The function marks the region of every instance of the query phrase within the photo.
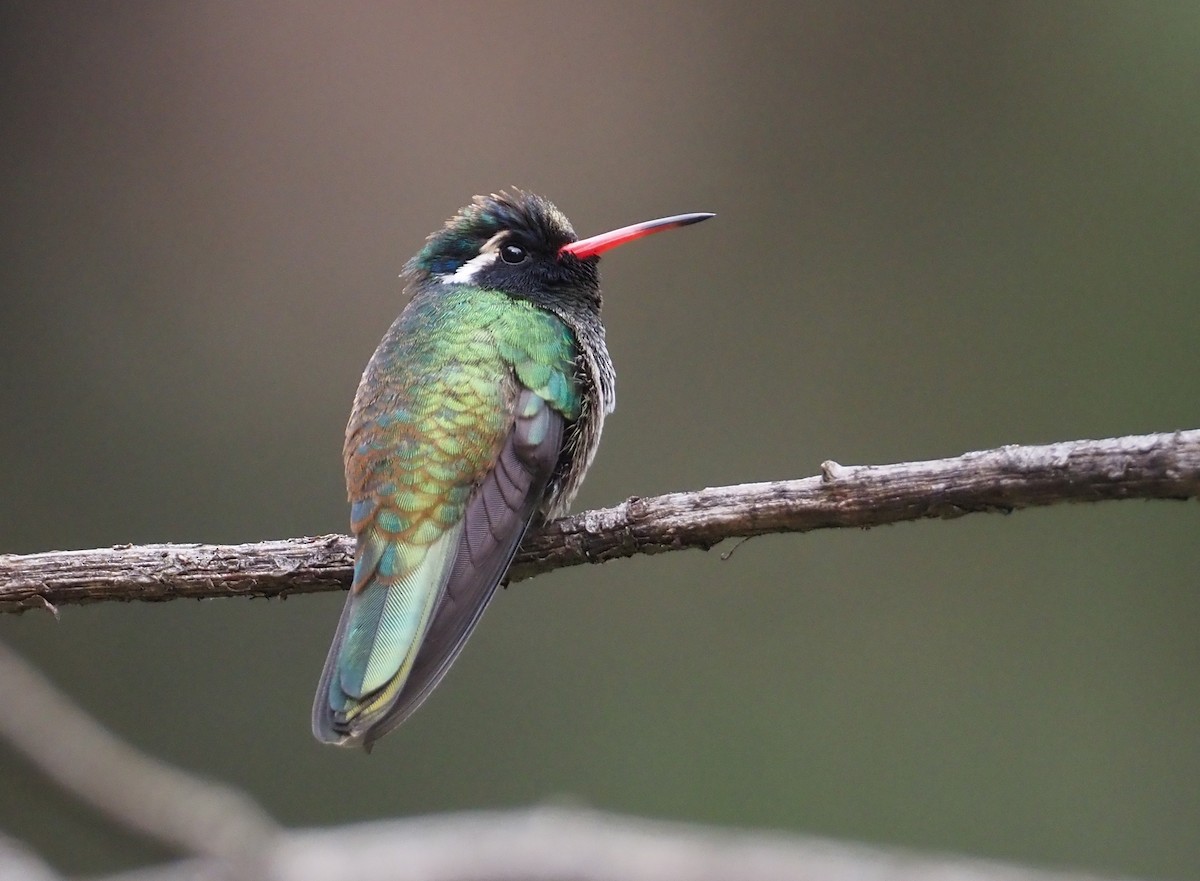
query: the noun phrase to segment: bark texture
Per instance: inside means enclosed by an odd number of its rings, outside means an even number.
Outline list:
[[[629,500],[614,507],[584,512],[541,525],[527,534],[508,577],[515,582],[562,567],[687,548],[707,549],[725,539],[830,528],[861,528],[929,518],[953,518],[980,512],[1009,512],[1035,506],[1126,499],[1193,499],[1200,496],[1200,429],[1032,446],[1007,446],[945,459],[872,466],[845,466],[825,461],[817,477],[736,485]],[[161,544],[0,556],[0,612],[89,602],[249,596],[267,597],[347,588],[353,559],[353,539],[341,534],[231,545]]]

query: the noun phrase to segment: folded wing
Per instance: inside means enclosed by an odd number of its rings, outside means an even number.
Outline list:
[[[564,418],[537,394],[523,387],[515,397],[513,424],[494,463],[476,486],[460,488],[470,493],[461,520],[443,525],[438,533],[413,536],[403,512],[394,510],[374,496],[354,502],[351,523],[358,538],[354,580],[324,669],[314,705],[313,727],[316,738],[327,742],[366,746],[405,720],[429,694],[458,655],[506,571],[544,495],[563,446]]]

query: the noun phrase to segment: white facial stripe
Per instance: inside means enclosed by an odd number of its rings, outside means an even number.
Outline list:
[[[500,230],[487,241],[481,249],[481,253],[487,251],[498,251],[500,244],[509,237],[510,233],[508,230]]]
[[[485,250],[459,267],[454,273],[439,276],[443,284],[469,284],[473,282],[477,274],[484,269],[493,265],[498,257],[498,252],[493,250]]]

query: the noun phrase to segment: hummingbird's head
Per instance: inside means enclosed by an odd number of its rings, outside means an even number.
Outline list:
[[[618,245],[658,231],[704,220],[712,214],[682,215],[638,224],[579,241],[567,217],[551,202],[534,194],[515,189],[488,196],[478,196],[429,237],[424,247],[406,266],[406,275],[415,283],[467,284],[529,300],[544,307],[580,306],[598,311],[600,304],[598,254]]]
[[[467,284],[537,301],[557,296],[572,296],[600,302],[597,260],[584,260],[561,254],[562,248],[578,239],[568,219],[554,204],[539,196],[516,189],[478,197],[448,220],[443,228],[430,235],[423,249],[407,265],[406,272],[417,279],[446,284]]]

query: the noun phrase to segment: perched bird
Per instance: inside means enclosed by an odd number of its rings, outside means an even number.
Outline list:
[[[505,573],[531,520],[565,513],[596,452],[605,415],[613,410],[615,373],[605,343],[597,264],[600,253],[645,235],[707,219],[712,214],[688,214],[654,220],[578,241],[568,219],[549,200],[515,190],[476,199],[449,219],[405,266],[406,292],[411,298],[365,367],[346,431],[344,461],[356,552],[352,585],[322,674],[313,709],[313,729],[318,741],[365,748],[406,719],[432,691],[459,653]]]

